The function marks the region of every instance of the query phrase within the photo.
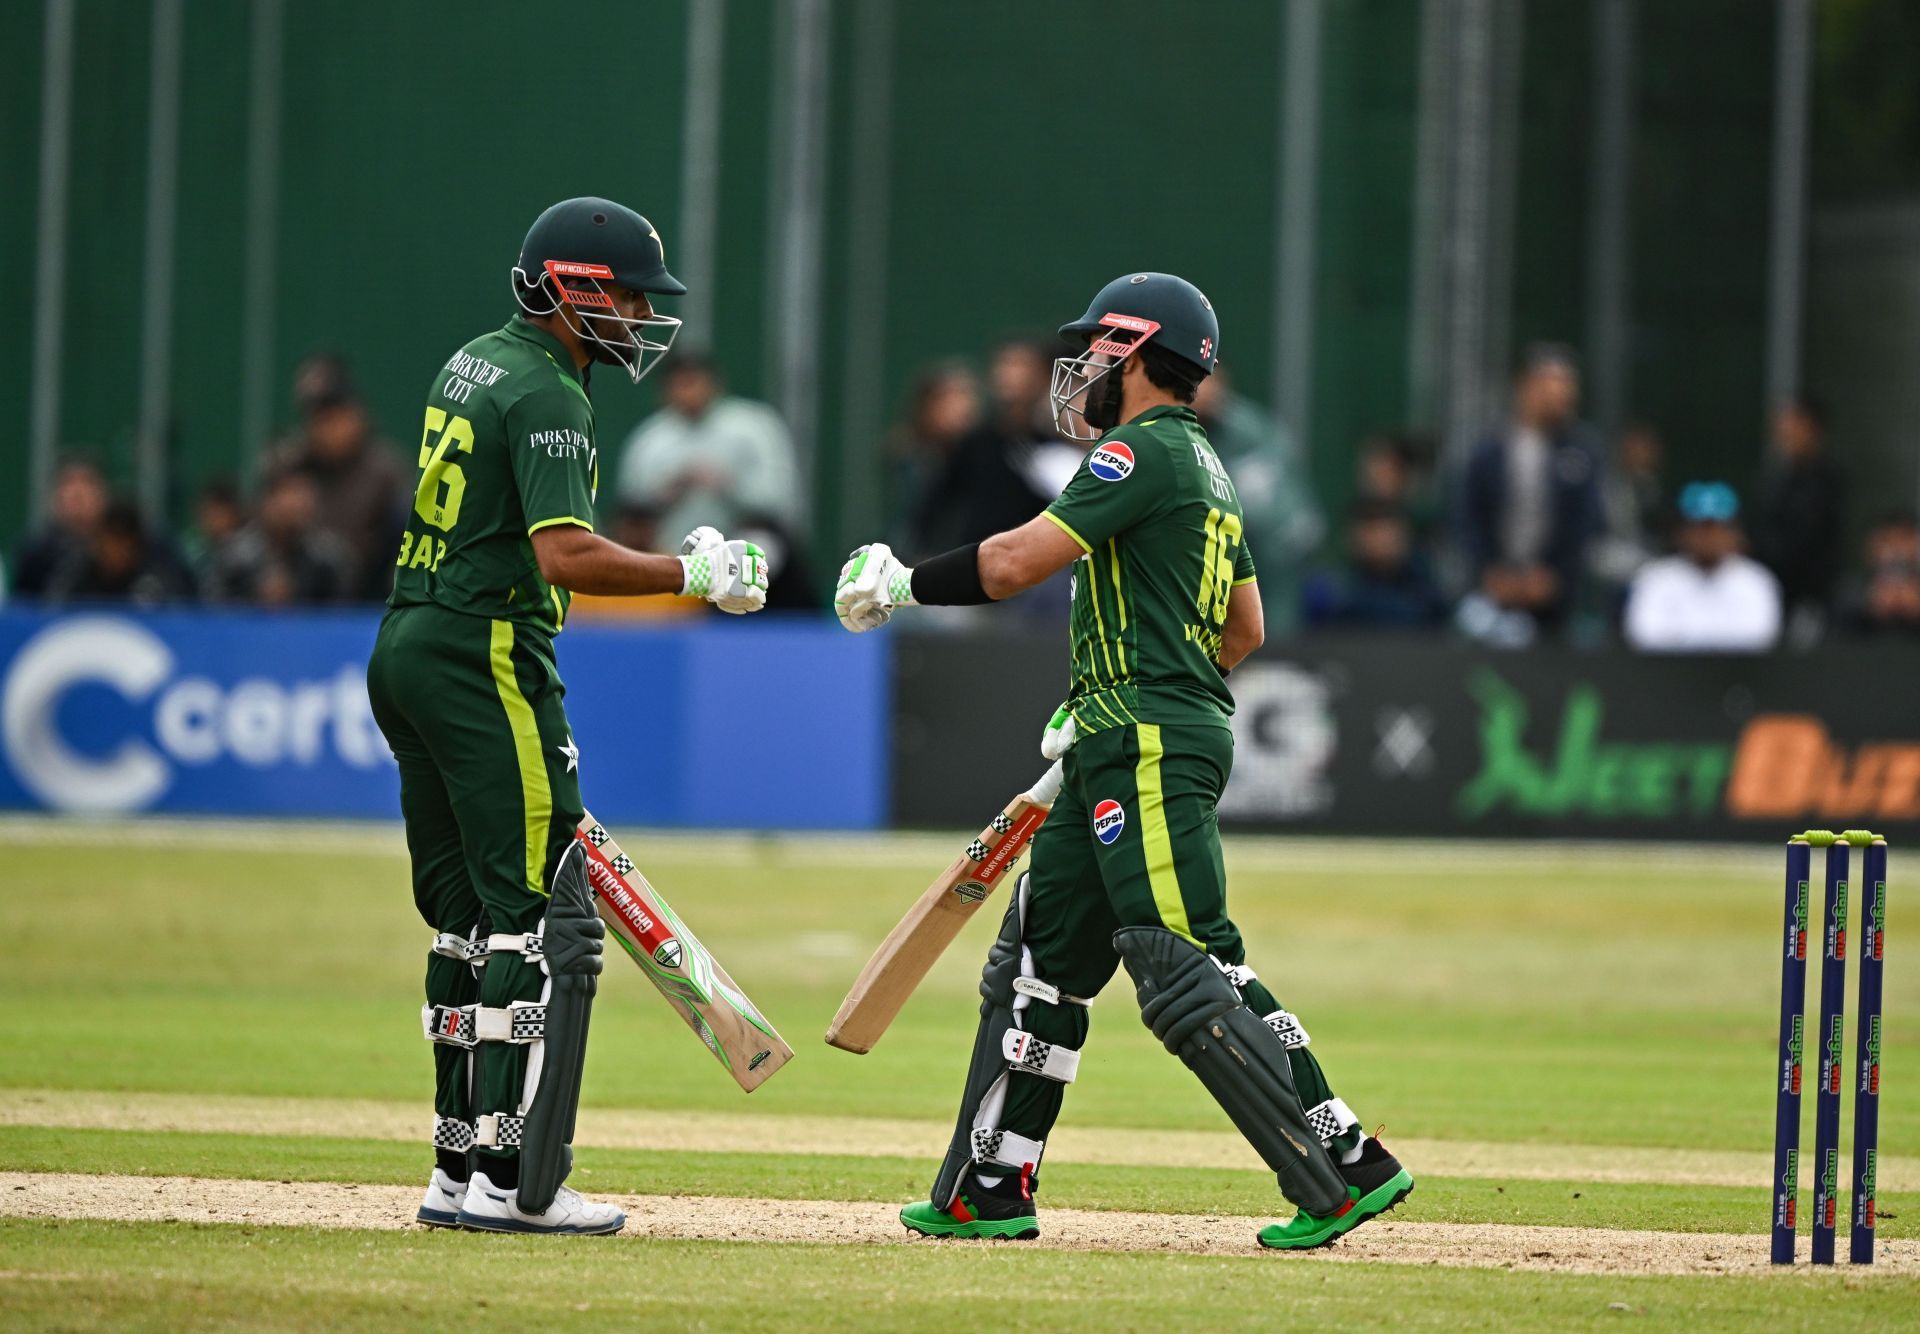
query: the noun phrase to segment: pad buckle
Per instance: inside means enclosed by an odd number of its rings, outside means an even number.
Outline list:
[[[474,1129],[474,1143],[477,1147],[494,1148],[516,1148],[521,1145],[524,1131],[524,1116],[486,1114],[476,1118]]]
[[[474,943],[467,937],[451,933],[443,932],[436,935],[432,944],[431,953],[461,962],[469,962]]]
[[[505,1007],[426,1005],[422,1009],[423,1031],[428,1040],[469,1049],[481,1042],[501,1042],[520,1045],[544,1040],[546,1004],[536,1001],[516,1001]]]

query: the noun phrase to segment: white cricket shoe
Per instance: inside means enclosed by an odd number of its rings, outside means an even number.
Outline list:
[[[428,1184],[423,1201],[416,1215],[417,1221],[431,1226],[452,1228],[459,1226],[458,1216],[468,1192],[468,1184],[454,1180],[440,1168],[436,1167]]]
[[[574,1190],[561,1186],[551,1206],[540,1215],[527,1214],[519,1208],[515,1191],[496,1188],[483,1172],[474,1172],[462,1206],[457,1213],[457,1225],[474,1230],[540,1234],[606,1234],[618,1232],[624,1225],[626,1215],[617,1207],[587,1200]]]

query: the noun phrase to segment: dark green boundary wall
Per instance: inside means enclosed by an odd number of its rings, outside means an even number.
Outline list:
[[[892,4],[883,354],[872,366],[848,366],[851,207],[856,93],[876,72],[858,59],[857,25],[888,0],[832,0],[816,516],[827,551],[878,521],[878,439],[848,437],[843,421],[890,420],[917,365],[1060,319],[1111,273],[1149,264],[1188,273],[1213,295],[1225,323],[1223,350],[1245,388],[1264,396],[1271,376],[1282,8],[1261,0],[1170,7],[1161,0]],[[566,7],[287,0],[272,367],[275,422],[287,420],[286,378],[300,354],[333,346],[351,356],[387,432],[405,446],[427,378],[454,345],[505,316],[504,271],[532,214],[556,196],[602,190],[642,206],[677,242],[688,0],[577,0]],[[1641,4],[1634,215],[1634,406],[1667,425],[1684,466],[1746,475],[1758,433],[1771,13],[1745,0]],[[1419,8],[1415,0],[1325,0],[1311,452],[1323,491],[1341,502],[1357,437],[1405,418]],[[130,0],[79,0],[61,439],[97,449],[128,480],[137,401],[150,7]],[[174,518],[206,476],[242,471],[257,443],[238,439],[249,5],[243,0],[194,0],[186,6],[173,399]],[[1513,334],[1578,337],[1583,321],[1588,0],[1534,0],[1526,6]],[[778,65],[773,0],[733,0],[728,7],[714,327],[688,336],[714,345],[743,392],[768,391],[770,228]],[[23,523],[43,6],[22,0],[0,7],[0,47],[15,54],[0,97],[0,252],[11,259],[15,312],[0,375],[0,537],[16,537]],[[617,440],[654,401],[607,377],[599,394],[603,436]],[[837,485],[842,466],[876,484]]]
[[[1713,658],[1668,658],[1544,648],[1504,655],[1446,641],[1310,636],[1265,647],[1233,671],[1235,769],[1221,809],[1232,828],[1319,834],[1776,842],[1805,827],[1870,827],[1903,844],[1920,835],[1920,705],[1887,684],[1920,675],[1920,649],[1910,644],[1832,645],[1813,653]],[[979,824],[1044,771],[1039,732],[1065,690],[1065,644],[1057,636],[1008,632],[960,637],[901,634],[894,642],[893,823],[946,829]]]

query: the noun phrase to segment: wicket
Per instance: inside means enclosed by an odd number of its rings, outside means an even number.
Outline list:
[[[1861,940],[1854,1116],[1850,1262],[1872,1264],[1875,1224],[1886,889],[1887,845],[1882,837],[1859,829],[1835,833],[1818,829],[1794,836],[1787,843],[1772,1221],[1772,1262],[1791,1265],[1795,1260],[1801,1107],[1805,1045],[1806,966],[1813,848],[1825,848],[1820,1018],[1814,1036],[1819,1045],[1811,1263],[1830,1265],[1835,1263],[1850,857],[1852,847],[1862,847]]]

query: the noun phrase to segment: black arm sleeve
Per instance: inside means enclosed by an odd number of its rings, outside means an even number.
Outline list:
[[[947,552],[914,566],[912,581],[913,598],[918,604],[930,606],[946,605],[955,606],[984,604],[992,601],[981,582],[978,565],[979,543],[973,543]]]

